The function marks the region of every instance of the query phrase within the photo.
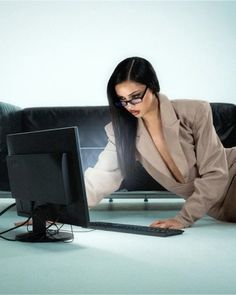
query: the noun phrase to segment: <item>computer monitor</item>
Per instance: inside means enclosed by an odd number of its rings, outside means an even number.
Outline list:
[[[63,241],[71,239],[71,234],[63,232],[56,234],[49,231],[46,225],[48,221],[87,227],[89,223],[89,216],[81,161],[79,135],[77,126],[62,128],[43,130],[30,132],[11,134],[7,136],[7,141],[8,151],[7,162],[10,184],[12,195],[16,200],[18,215],[28,216],[31,215],[33,223],[33,230],[28,233],[17,235],[16,239],[20,241],[34,242]]]

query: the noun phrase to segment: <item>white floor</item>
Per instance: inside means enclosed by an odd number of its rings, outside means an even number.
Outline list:
[[[0,294],[236,294],[236,224],[223,223],[206,216],[195,224],[192,228],[185,229],[184,234],[178,236],[163,238],[102,231],[90,231],[75,227],[75,239],[73,243],[33,244],[14,242],[10,242],[0,239]],[[91,220],[104,220],[119,222],[148,225],[155,219],[173,217],[184,202],[180,199],[158,200],[151,200],[146,204],[141,200],[122,200],[118,199],[111,204],[106,199],[95,209],[91,210]],[[0,217],[0,232],[12,226],[14,222],[23,219],[17,216],[16,211],[12,210]],[[12,202],[12,199],[0,199],[0,210]],[[25,228],[16,232],[25,231]],[[7,235],[13,237],[13,233]]]

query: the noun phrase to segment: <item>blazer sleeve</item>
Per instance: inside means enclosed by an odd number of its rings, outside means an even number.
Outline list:
[[[84,173],[85,186],[88,204],[89,207],[93,207],[97,205],[102,199],[118,189],[122,181],[122,177],[120,168],[118,167],[118,163],[116,150],[115,139],[111,123],[105,126],[105,130],[108,137],[108,142],[104,150],[100,154],[97,162],[93,168],[89,167]]]
[[[189,227],[196,221],[205,215],[209,210],[222,196],[228,181],[229,174],[226,154],[225,150],[215,130],[213,123],[211,105],[207,102],[202,102],[200,106],[196,111],[193,123],[193,133],[195,142],[196,164],[200,175],[194,180],[194,191],[190,197],[185,202],[181,210],[175,218],[181,222],[185,227]]]

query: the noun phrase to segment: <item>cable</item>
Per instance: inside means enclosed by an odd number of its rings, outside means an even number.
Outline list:
[[[95,229],[84,229],[82,230],[73,230],[74,233],[83,233],[84,231],[84,233],[88,232],[95,231]],[[60,231],[60,229],[66,224],[62,224],[59,228],[58,230]],[[68,230],[63,230],[63,232],[71,232]]]
[[[15,206],[17,204],[15,203],[12,204],[0,212],[0,216],[4,214],[6,212],[11,208]]]
[[[18,228],[23,226],[24,225],[30,220],[31,216],[25,221],[25,222],[19,225],[9,229],[2,232],[0,232],[0,238],[10,241],[16,241],[16,239],[11,239],[1,236],[4,234]]]
[[[60,233],[60,232],[60,231],[65,224],[60,225],[60,226],[56,224],[60,218],[62,214],[63,209],[62,209],[57,218],[53,221],[46,227],[46,233],[53,238],[53,236]],[[0,238],[1,238],[8,241],[17,241],[16,239],[12,239],[4,237],[2,235],[13,230],[23,226],[26,224],[27,226],[27,231],[30,232],[29,227],[30,225],[28,224],[30,220],[34,214],[35,210],[34,206],[34,202],[32,202],[31,207],[31,213],[32,215],[28,217],[29,218],[22,223],[21,224],[4,231],[0,232]],[[71,229],[70,231],[69,230],[65,230],[61,231],[62,232],[70,232],[72,233],[72,239],[68,241],[64,241],[62,242],[69,243],[70,243],[74,241],[74,232],[82,233],[83,232],[90,232],[95,230],[95,229],[76,231],[74,231],[72,225],[70,225]],[[14,203],[9,206],[2,211],[0,212],[0,216],[16,205],[16,203]],[[53,226],[57,227],[56,228],[56,230],[48,230]],[[42,219],[41,222],[44,222]]]
[[[63,208],[59,213],[56,219],[52,221],[46,221],[45,233],[42,233],[43,237],[46,232],[46,235],[50,236],[51,238],[58,239],[55,237],[53,237],[57,234],[59,234],[60,230],[61,229],[63,225],[59,227],[56,223],[57,223],[62,213]],[[46,215],[44,220],[44,217],[43,219],[38,216],[36,214],[34,218],[37,218],[41,223],[45,223],[45,218],[46,220],[50,219],[49,217],[48,219]],[[29,230],[29,226],[27,224],[27,231],[29,232],[33,232]],[[56,229],[49,229],[54,226],[56,227]],[[34,211],[35,213],[34,209],[32,213],[34,216]]]
[[[94,231],[97,229],[90,229],[86,230],[73,230],[74,233],[85,233]],[[71,232],[68,230],[63,230],[63,232]]]
[[[32,202],[31,205],[31,214],[32,214],[29,218],[19,225],[16,226],[4,231],[0,232],[0,238],[10,241],[16,241],[16,239],[13,239],[7,238],[1,235],[23,226],[26,224],[27,224],[27,231],[30,232],[28,223],[34,214],[34,213],[36,209],[34,208],[35,202]],[[55,221],[51,222],[46,228],[46,232],[49,236],[53,237],[54,235],[59,233],[60,229],[63,225],[59,228],[56,223],[60,217],[62,213],[61,211],[58,217],[57,217]],[[1,212],[0,211],[0,216],[2,215],[11,208],[15,206],[17,204],[15,203],[13,204],[12,204],[6,208]],[[56,230],[49,230],[52,226],[56,225]],[[42,222],[46,222],[44,220],[38,219]],[[73,239],[70,241],[73,241],[74,237],[73,235]]]
[[[60,231],[61,229],[64,225],[63,223],[59,228],[58,225],[56,223],[59,218],[59,216],[55,221],[50,224],[46,229],[47,234],[52,238],[54,238],[54,235],[56,235],[60,233],[60,232],[62,233],[67,231]],[[70,243],[74,241],[74,235],[72,225],[71,227],[72,239],[63,241],[65,243]],[[53,231],[48,229],[53,226],[54,225],[55,225],[57,229],[52,232]]]
[[[74,240],[74,236],[73,227],[74,226],[70,225],[71,228],[72,238],[71,240],[63,241],[65,243],[72,243]]]
[[[16,239],[12,239],[1,236],[6,233],[22,226],[27,222],[29,221],[27,219],[24,223],[9,229],[2,232],[0,232],[0,238],[1,238],[5,240],[12,241],[16,241]],[[10,205],[6,208],[0,212],[0,216],[1,216],[10,209],[16,205],[16,203],[14,203]]]
[[[18,241],[16,239],[12,239],[4,237],[0,235],[0,239],[1,238],[8,241]]]
[[[1,235],[8,232],[23,226],[24,225],[30,220],[31,216],[27,219],[27,220],[20,225],[14,227],[9,229],[2,232],[0,232],[0,236]]]
[[[73,230],[74,233],[83,233],[84,231],[84,233],[88,232],[95,231],[95,229],[85,229],[83,230]],[[58,225],[57,227],[59,227],[58,229],[58,233],[60,231],[63,226],[65,226],[65,224],[61,224],[60,228]],[[63,232],[72,232],[69,230],[63,230]],[[70,226],[72,226],[71,224]]]

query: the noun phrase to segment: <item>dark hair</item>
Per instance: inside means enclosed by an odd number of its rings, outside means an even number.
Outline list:
[[[132,81],[146,85],[156,96],[158,99],[158,94],[160,90],[159,82],[154,69],[150,62],[140,57],[131,57],[125,59],[118,64],[112,74],[108,82],[107,89],[107,93],[113,128],[115,137],[117,152],[118,161],[123,177],[128,177],[134,172],[135,166],[135,161],[136,147],[135,145],[138,119],[132,115],[124,108],[119,108],[115,106],[115,102],[119,101],[115,90],[115,86],[120,83],[127,81]]]

